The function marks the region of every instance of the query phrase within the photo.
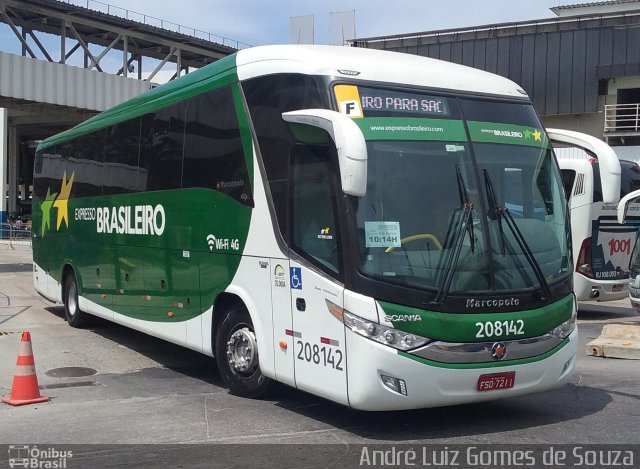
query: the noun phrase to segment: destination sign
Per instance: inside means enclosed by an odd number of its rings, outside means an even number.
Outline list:
[[[361,88],[360,86],[359,91],[361,104],[364,116],[381,113],[386,114],[403,114],[407,113],[434,116],[449,116],[450,114],[447,98],[431,96],[415,93],[409,93],[385,89]]]

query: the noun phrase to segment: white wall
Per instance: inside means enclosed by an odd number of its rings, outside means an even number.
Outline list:
[[[616,153],[619,159],[624,160],[634,161],[640,163],[640,146],[618,146],[616,147],[612,147]]]
[[[0,96],[33,102],[51,104],[95,111],[103,111],[134,97],[150,89],[150,82],[143,81],[57,63],[52,63],[40,60],[0,52]]]
[[[548,128],[554,128],[570,130],[581,132],[603,140],[604,126],[604,113],[596,113],[573,114],[550,116],[540,116],[544,126]]]

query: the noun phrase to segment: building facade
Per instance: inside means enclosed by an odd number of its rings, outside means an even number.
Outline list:
[[[486,25],[462,29],[433,31],[373,38],[355,39],[353,46],[391,50],[445,60],[466,65],[502,75],[520,84],[532,99],[546,126],[580,131],[605,140],[614,147],[620,158],[640,160],[640,0],[617,0],[577,5],[566,5],[551,9],[558,17],[529,21]]]

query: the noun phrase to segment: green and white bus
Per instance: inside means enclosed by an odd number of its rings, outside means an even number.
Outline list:
[[[546,134],[525,91],[509,80],[470,68],[410,55],[354,48],[291,45],[257,47],[241,51],[122,104],[41,143],[36,154],[33,239],[35,287],[44,297],[64,304],[68,324],[79,327],[92,314],[215,357],[222,380],[236,395],[260,397],[277,381],[357,409],[374,410],[410,409],[498,399],[547,390],[567,383],[575,364],[577,333],[568,217],[559,170]]]

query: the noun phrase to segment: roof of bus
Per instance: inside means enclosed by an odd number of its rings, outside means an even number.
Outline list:
[[[46,148],[115,124],[159,109],[196,95],[213,88],[259,76],[278,73],[302,73],[314,75],[341,76],[363,80],[393,83],[521,98],[525,98],[525,92],[515,83],[503,77],[468,67],[447,62],[408,54],[360,48],[311,45],[272,45],[245,49],[158,87],[103,112],[69,130],[44,140],[39,148]]]
[[[523,98],[526,94],[519,85],[503,77],[473,68],[435,59],[410,54],[362,48],[314,45],[272,45],[251,48],[242,50],[237,53],[238,76],[240,80],[273,73],[289,72],[316,75],[341,76],[373,81],[395,83],[419,86]],[[340,71],[352,72],[347,74]],[[353,72],[358,72],[354,77]]]

